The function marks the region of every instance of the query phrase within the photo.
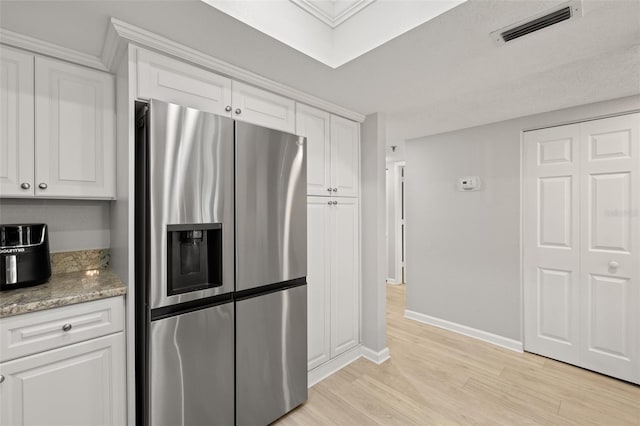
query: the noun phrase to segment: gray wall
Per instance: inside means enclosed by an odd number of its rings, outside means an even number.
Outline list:
[[[60,252],[110,247],[110,201],[74,200],[9,199],[1,199],[0,204],[0,223],[47,223],[49,227],[50,252]]]
[[[412,311],[520,341],[521,337],[520,224],[520,142],[522,130],[559,124],[621,112],[640,109],[640,95],[541,114],[407,141],[406,170],[406,224],[407,250],[406,257],[407,293],[406,308]],[[483,187],[479,192],[463,193],[456,190],[457,177],[479,174]]]
[[[376,352],[380,352],[386,348],[385,293],[386,269],[385,224],[386,220],[385,207],[385,126],[384,116],[380,114],[372,114],[367,117],[361,128],[361,216],[362,308],[362,342],[364,346]]]

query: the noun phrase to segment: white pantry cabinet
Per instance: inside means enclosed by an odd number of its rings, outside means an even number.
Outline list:
[[[55,425],[122,425],[126,424],[125,407],[125,342],[123,330],[123,303],[122,296],[42,311],[2,319],[2,340],[11,340],[16,350],[13,354],[26,351],[27,355],[0,363],[0,426]],[[2,359],[13,356],[3,350]],[[48,347],[46,351],[38,351],[43,347]]]
[[[36,153],[35,170],[35,195],[46,197],[115,198],[115,83],[113,75],[63,62],[36,56],[35,69],[35,103],[36,125],[35,149]]]
[[[310,370],[354,347],[359,343],[360,316],[359,311],[359,230],[358,198],[342,198],[308,197],[308,366]]]
[[[86,198],[110,199],[115,197],[115,94],[114,77],[110,74],[4,47],[0,52],[2,66],[0,98],[1,103],[0,114],[2,129],[0,133],[0,197]]]
[[[293,133],[295,129],[295,101],[255,87],[238,82],[190,64],[139,48],[137,48],[137,97],[141,99],[156,99],[177,104],[275,129]]]
[[[360,127],[359,123],[301,104],[297,104],[296,119],[296,133],[307,138],[307,194],[317,196],[357,197],[359,190],[359,161]]]
[[[0,50],[0,130],[0,186],[0,195],[10,197],[33,196],[34,162],[34,55],[2,46]]]

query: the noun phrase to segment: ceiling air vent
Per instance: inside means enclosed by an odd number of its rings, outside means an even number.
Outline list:
[[[571,1],[560,5],[551,10],[548,10],[544,12],[491,33],[496,43],[503,44],[532,33],[572,18],[580,16],[581,10],[581,6],[580,1]]]

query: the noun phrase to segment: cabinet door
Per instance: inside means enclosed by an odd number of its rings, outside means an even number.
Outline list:
[[[330,164],[330,114],[326,112],[301,104],[296,104],[296,134],[307,137],[307,195],[313,195],[326,196],[331,195]]]
[[[359,231],[358,208],[358,200],[354,198],[333,199],[337,203],[329,207],[331,248],[330,252],[331,278],[331,358],[336,356],[355,346],[359,343],[359,287],[359,248],[358,239]]]
[[[233,118],[239,120],[266,127],[291,133],[295,133],[295,101],[239,82],[233,81],[232,88]]]
[[[329,360],[330,356],[330,323],[331,303],[330,280],[329,213],[331,200],[327,198],[309,197],[308,202],[307,226],[308,232],[307,236],[308,256],[307,276],[308,314],[308,369],[310,370]]]
[[[115,142],[114,77],[110,74],[58,61],[37,57],[35,62],[36,126],[35,147],[36,151],[35,196],[48,197],[115,198]]]
[[[331,115],[331,187],[335,196],[354,197],[358,196],[359,186],[359,156],[360,134],[360,124],[337,116]]]
[[[0,386],[0,425],[125,425],[125,400],[126,396],[125,381],[124,338],[123,332],[112,335],[18,359],[0,364],[0,373],[6,378]]]
[[[137,75],[138,79],[137,96],[142,99],[156,99],[224,116],[231,116],[231,80],[194,66],[160,55],[141,49],[137,49]]]
[[[34,196],[34,105],[34,56],[2,46],[0,54],[0,196],[11,197]]]

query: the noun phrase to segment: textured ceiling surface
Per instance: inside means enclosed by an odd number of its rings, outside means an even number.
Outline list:
[[[470,0],[336,69],[324,65],[218,11],[199,1],[187,0],[143,1],[4,1],[0,2],[0,26],[94,55],[100,54],[109,18],[113,16],[269,78],[365,114],[381,112],[388,116],[388,142],[391,146],[401,140],[552,110],[640,93],[640,0],[583,0],[583,17],[565,22],[499,47],[492,42],[490,32],[540,12],[561,2],[542,0]]]

